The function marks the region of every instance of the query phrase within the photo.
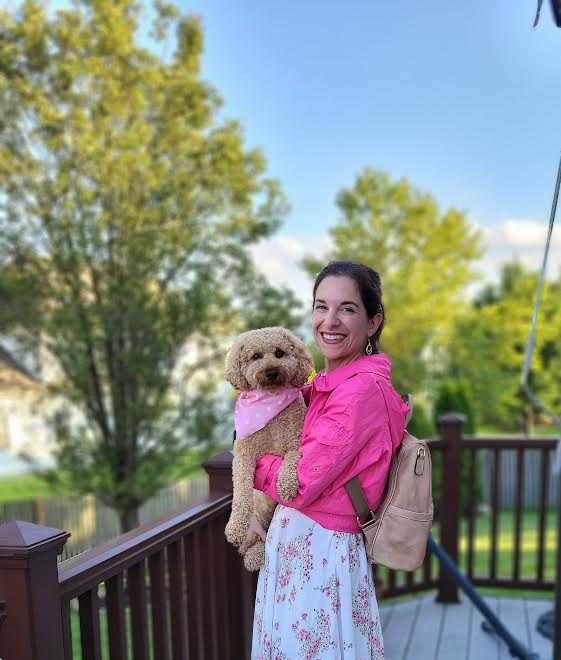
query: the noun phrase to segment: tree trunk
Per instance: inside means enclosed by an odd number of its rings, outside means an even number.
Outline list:
[[[138,508],[126,510],[120,514],[120,521],[121,533],[127,532],[139,526],[139,517]]]

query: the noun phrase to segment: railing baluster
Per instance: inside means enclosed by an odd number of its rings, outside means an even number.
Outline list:
[[[469,501],[472,503],[468,510],[467,533],[467,575],[471,578],[474,573],[474,550],[475,528],[475,520],[477,512],[475,485],[477,480],[476,470],[477,464],[477,458],[476,449],[470,447],[469,454],[470,458],[469,469]]]
[[[168,660],[169,656],[169,626],[168,609],[165,585],[165,571],[164,552],[161,551],[149,557],[150,588],[151,617],[152,621],[153,643],[154,657],[160,660]]]
[[[224,530],[227,518],[223,516],[219,516],[212,520],[209,525],[212,535],[210,542],[213,552],[213,564],[215,568],[215,601],[216,615],[215,622],[217,629],[223,631],[223,633],[215,636],[217,640],[217,658],[220,660],[230,660],[231,654],[229,629],[228,606],[229,601],[228,584],[228,576],[226,572],[226,554],[225,556],[226,544],[224,541]]]
[[[149,660],[148,643],[147,608],[145,565],[143,560],[129,568],[127,572],[127,588],[129,596],[132,627],[132,647],[134,660]]]
[[[432,568],[431,553],[427,550],[424,560],[423,565],[423,580],[425,584],[430,584],[432,577]]]
[[[98,585],[96,585],[92,588],[79,596],[79,610],[81,641],[82,655],[82,660],[101,660],[100,624],[99,619],[99,608]]]
[[[491,499],[492,518],[491,521],[491,553],[490,576],[491,580],[496,578],[497,559],[497,538],[498,524],[499,502],[500,467],[500,450],[496,447],[493,451],[494,458],[493,463],[492,494]]]
[[[64,599],[61,604],[62,624],[63,642],[64,660],[73,660],[72,638],[71,625],[70,601],[68,599]]]
[[[550,454],[548,449],[542,449],[541,478],[539,513],[538,551],[537,564],[537,582],[543,582],[544,576],[545,530],[547,506],[549,491],[549,468]]]
[[[125,609],[124,578],[123,573],[119,574],[105,581],[106,593],[107,619],[110,659],[113,660],[127,660],[128,656],[127,647],[127,635]]]
[[[524,485],[524,460],[525,454],[522,448],[516,449],[516,463],[517,489],[515,499],[515,513],[514,536],[513,578],[515,580],[520,579],[520,557],[521,535],[521,527]]]
[[[406,587],[410,590],[411,590],[414,584],[414,573],[411,571],[409,571],[405,573],[405,581]]]
[[[202,573],[203,569],[200,552],[200,538],[201,530],[197,529],[194,533],[185,538],[184,549],[184,557],[186,573],[187,599],[187,617],[189,634],[188,645],[190,658],[207,658],[203,636],[204,632],[204,618],[207,613],[203,603]]]
[[[168,546],[167,551],[168,574],[169,588],[172,653],[173,660],[184,660],[187,656],[187,629],[186,614],[185,585],[183,577],[182,542],[177,541]]]
[[[393,569],[389,569],[387,574],[388,578],[388,589],[391,593],[394,589],[395,591],[396,583],[396,573]]]

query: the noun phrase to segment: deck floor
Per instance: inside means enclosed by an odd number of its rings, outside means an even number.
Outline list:
[[[496,637],[485,632],[481,629],[482,615],[462,593],[460,604],[445,605],[435,602],[435,593],[418,597],[412,597],[408,600],[385,604],[382,600],[379,605],[387,660],[508,660],[512,658],[505,643]],[[500,617],[509,630],[525,645],[538,654],[542,660],[551,660],[553,653],[552,642],[541,635],[536,629],[537,618],[543,613],[553,608],[553,600],[526,598],[486,597],[486,602]]]

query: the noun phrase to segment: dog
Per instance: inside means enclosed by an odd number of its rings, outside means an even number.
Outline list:
[[[296,496],[298,489],[297,467],[301,435],[306,407],[299,389],[305,384],[313,369],[312,357],[303,342],[287,329],[280,327],[268,327],[243,333],[237,338],[226,359],[225,377],[240,394],[236,403],[236,439],[234,443],[233,474],[233,497],[232,512],[225,530],[227,540],[239,549],[244,558],[244,566],[251,571],[259,570],[264,561],[264,542],[257,538],[253,544],[245,542],[251,516],[254,512],[261,525],[267,530],[277,504],[272,499],[253,488],[254,474],[257,461],[264,454],[276,454],[284,458],[277,480],[278,493],[285,502]]]

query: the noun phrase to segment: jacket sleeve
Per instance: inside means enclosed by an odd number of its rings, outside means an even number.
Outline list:
[[[389,435],[387,411],[379,383],[369,374],[360,374],[339,385],[331,394],[321,414],[302,440],[298,468],[299,490],[297,496],[288,502],[282,501],[278,494],[276,483],[282,461],[281,457],[268,455],[259,460],[254,485],[276,501],[297,509],[309,506],[328,489],[343,472],[352,468],[351,464],[367,443],[372,447],[372,463],[376,461],[383,451],[391,449],[391,441]]]

